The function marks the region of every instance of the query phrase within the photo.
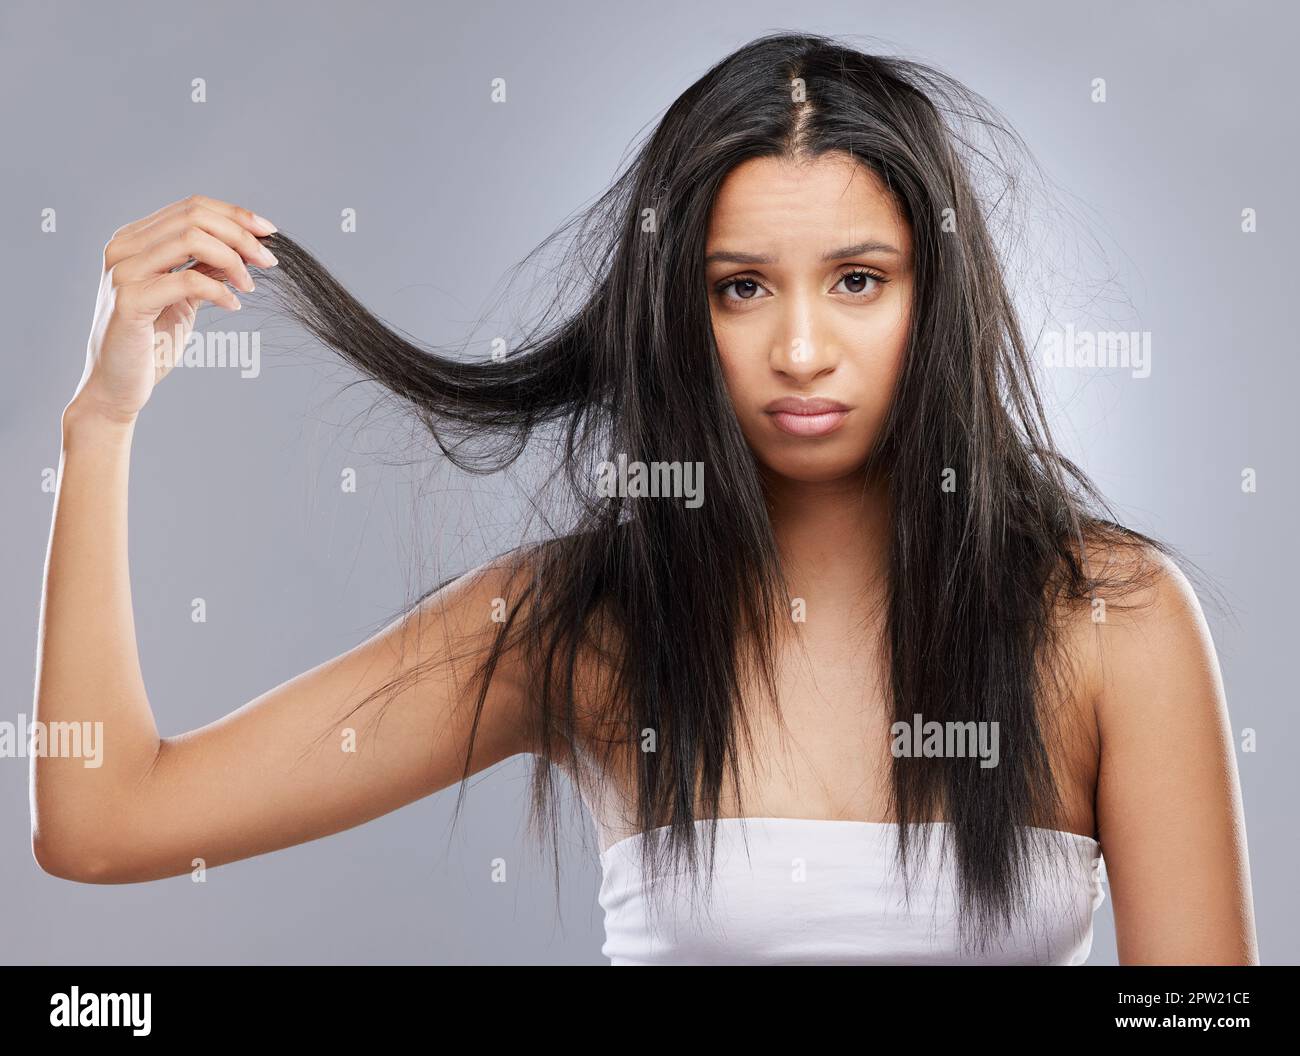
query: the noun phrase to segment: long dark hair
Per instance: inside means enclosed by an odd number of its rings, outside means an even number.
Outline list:
[[[962,932],[981,943],[1006,924],[1027,896],[1028,861],[1036,837],[1061,827],[1061,799],[1048,751],[1055,733],[1041,701],[1066,688],[1061,612],[1100,596],[1115,602],[1135,583],[1123,561],[1093,562],[1100,548],[1168,548],[1118,524],[1087,477],[1055,449],[991,227],[992,203],[980,199],[957,121],[976,120],[1011,136],[989,105],[949,77],[920,63],[864,53],[821,36],[781,33],[758,38],[712,67],[676,100],[611,188],[574,225],[573,257],[583,286],[578,303],[535,327],[503,357],[466,358],[419,346],[388,327],[353,298],[309,253],[282,232],[264,239],[281,263],[263,277],[286,310],[322,342],[410,405],[450,460],[478,473],[511,465],[542,426],[554,427],[565,481],[576,501],[570,529],[516,551],[517,588],[475,686],[480,715],[493,674],[507,649],[522,648],[532,678],[536,752],[531,821],[558,825],[554,765],[587,729],[582,750],[603,766],[620,753],[634,760],[635,809],[651,878],[662,873],[664,853],[698,871],[697,820],[717,817],[724,778],[740,789],[747,678],[776,700],[774,651],[790,623],[789,599],[758,467],[731,408],[714,344],[703,264],[709,212],[724,176],[745,159],[845,153],[874,171],[896,198],[913,232],[916,292],[906,363],[869,473],[887,480],[894,511],[884,642],[894,719],[999,723],[1001,763],[985,769],[976,758],[895,757],[892,767],[892,810],[905,874],[911,825],[944,817],[958,868]],[[592,467],[619,454],[645,462],[703,462],[709,486],[704,504],[596,495]]]

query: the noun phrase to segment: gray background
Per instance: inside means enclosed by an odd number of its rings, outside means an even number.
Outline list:
[[[1132,524],[1178,545],[1221,585],[1234,618],[1210,612],[1236,731],[1256,730],[1258,751],[1240,753],[1262,959],[1297,962],[1294,678],[1296,473],[1295,209],[1294,10],[1291,5],[959,3],[608,4],[553,4],[6,4],[0,14],[0,292],[6,324],[0,429],[7,483],[0,550],[0,719],[31,713],[34,637],[51,502],[39,479],[57,461],[59,413],[80,377],[102,246],[114,228],[194,191],[248,205],[306,243],[375,312],[413,335],[449,346],[468,338],[510,266],[609,183],[629,146],[710,63],[768,29],[798,29],[857,36],[946,69],[1003,109],[1056,183],[1090,210],[1089,228],[1110,247],[1101,265],[1123,295],[1108,317],[1152,333],[1153,376],[1053,374],[1058,433]],[[232,371],[180,371],[157,391],[138,425],[131,481],[131,559],[139,641],[150,697],[164,736],[202,725],[373,632],[416,586],[474,565],[519,538],[518,487],[425,462],[399,418],[372,410],[375,396],[264,309],[251,294],[237,323],[206,311],[201,328],[263,325],[263,376],[243,381]],[[15,963],[602,963],[596,867],[585,819],[574,813],[565,832],[562,913],[557,917],[548,862],[523,831],[526,760],[520,756],[475,779],[459,829],[448,839],[455,788],[341,835],[212,871],[202,886],[185,878],[112,888],[72,884],[42,874],[30,856],[26,759],[0,759],[0,961]],[[1109,899],[1098,915],[1092,964],[1116,962]],[[488,883],[488,861],[501,855],[511,863],[511,884]],[[507,78],[509,103],[489,103],[491,78]],[[357,494],[339,491],[342,466],[358,468]],[[1240,492],[1241,467],[1258,470],[1259,493]],[[357,209],[358,232],[339,232],[340,209]],[[208,622],[191,623],[189,600],[207,598]],[[1240,233],[1242,208],[1258,210],[1258,233]],[[208,102],[189,101],[193,77],[207,78]],[[1109,101],[1092,104],[1089,83],[1105,76]],[[39,231],[45,207],[57,208],[57,234]]]

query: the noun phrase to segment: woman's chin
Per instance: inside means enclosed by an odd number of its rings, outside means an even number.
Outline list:
[[[865,452],[859,457],[849,457],[843,452],[825,452],[807,451],[800,454],[765,452],[760,455],[760,461],[769,476],[791,483],[820,484],[833,482],[860,475],[864,472],[867,456]]]

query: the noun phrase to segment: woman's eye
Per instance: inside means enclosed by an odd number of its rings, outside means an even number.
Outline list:
[[[726,300],[752,300],[758,298],[763,288],[757,281],[749,278],[730,279],[719,285],[718,291]],[[727,296],[733,292],[736,296]]]
[[[716,286],[717,293],[723,300],[733,304],[765,298],[769,294],[759,281],[748,277],[727,279]],[[856,297],[872,296],[887,280],[870,272],[859,269],[844,273],[836,283],[836,288],[844,284],[846,294]]]
[[[868,294],[874,291],[884,280],[868,272],[859,270],[845,273],[839,281],[848,284],[845,291],[855,295]]]

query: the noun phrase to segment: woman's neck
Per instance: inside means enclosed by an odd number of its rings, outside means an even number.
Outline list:
[[[878,601],[883,597],[889,563],[892,511],[888,482],[881,474],[869,480],[862,474],[826,482],[806,482],[766,475],[765,486],[773,531],[792,594],[831,611],[843,607],[860,611],[863,600]]]

